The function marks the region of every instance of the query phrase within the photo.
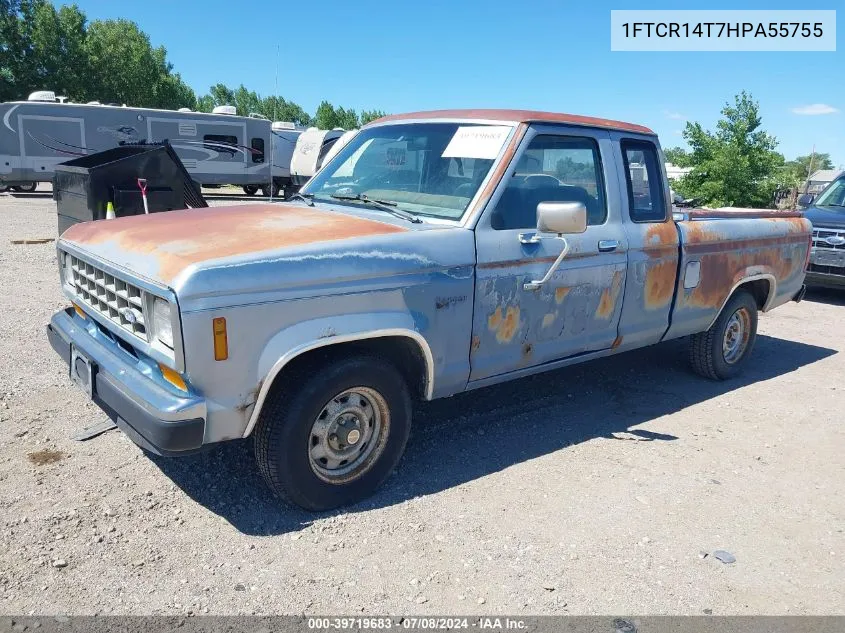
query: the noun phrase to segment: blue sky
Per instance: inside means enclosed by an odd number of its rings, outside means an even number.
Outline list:
[[[712,128],[725,101],[744,88],[760,102],[765,128],[780,140],[779,149],[788,159],[815,149],[830,153],[836,164],[845,166],[845,45],[839,28],[836,52],[769,53],[765,52],[658,53],[610,52],[610,9],[801,9],[803,3],[777,0],[738,2],[711,0],[699,3],[661,1],[624,2],[549,0],[429,0],[425,3],[334,0],[300,3],[259,0],[240,2],[217,0],[146,0],[130,3],[111,0],[76,0],[89,19],[126,17],[138,23],[156,45],[164,45],[176,70],[201,95],[217,81],[235,86],[241,83],[263,95],[274,93],[277,46],[279,53],[278,93],[313,113],[321,99],[356,110],[376,108],[391,112],[456,107],[511,107],[557,111],[621,119],[647,125],[659,133],[664,148],[684,143],[680,133],[687,118]],[[811,115],[794,112],[819,103],[836,112]],[[812,9],[842,9],[841,0],[816,0]]]

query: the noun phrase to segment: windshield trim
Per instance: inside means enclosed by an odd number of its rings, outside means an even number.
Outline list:
[[[520,126],[520,122],[455,117],[446,119],[442,118],[431,118],[411,119],[368,124],[360,129],[358,133],[366,129],[389,126],[399,126],[424,123],[448,123],[488,125],[499,125],[511,128],[496,158],[461,216],[454,219],[421,214],[413,214],[425,223],[472,228],[481,210],[476,208],[483,194],[505,158],[508,163],[513,156],[509,151]],[[306,188],[328,165],[336,159],[337,153],[330,161],[324,162],[302,189]],[[336,200],[329,202],[325,200],[318,201],[330,204],[340,202]]]

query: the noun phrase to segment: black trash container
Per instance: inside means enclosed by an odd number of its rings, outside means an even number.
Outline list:
[[[146,194],[150,213],[179,209],[207,207],[207,204],[182,163],[168,142],[159,143],[125,144],[108,150],[80,157],[55,166],[53,184],[54,197],[57,205],[59,235],[75,223],[106,218],[107,203],[112,201],[117,217],[145,214],[138,178],[147,180]]]

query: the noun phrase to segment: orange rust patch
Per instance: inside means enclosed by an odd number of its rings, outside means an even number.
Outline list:
[[[560,287],[555,290],[555,301],[557,304],[561,304],[571,290],[571,287]]]
[[[472,337],[471,342],[471,350],[472,352],[476,352],[480,347],[480,337],[476,335]]]
[[[488,328],[492,331],[498,329],[502,322],[502,308],[498,306],[493,314],[489,316],[488,321]]]
[[[596,314],[597,318],[608,319],[613,314],[618,296],[621,289],[622,274],[619,270],[614,273],[611,285],[602,292]]]
[[[488,328],[492,331],[496,331],[496,338],[498,342],[510,342],[516,334],[519,325],[520,311],[519,307],[515,306],[507,306],[503,316],[502,308],[498,307],[494,313],[488,319]]]
[[[506,312],[504,320],[497,332],[497,340],[500,342],[510,342],[514,337],[518,329],[520,314],[519,308],[515,306],[508,306]]]
[[[686,243],[690,244],[709,243],[718,243],[726,240],[725,236],[705,228],[705,225],[695,222],[689,222],[684,224],[687,230],[685,235],[686,239]]]
[[[339,213],[285,205],[241,205],[140,215],[99,222],[90,222],[74,225],[63,234],[63,239],[82,245],[113,243],[121,251],[149,256],[157,262],[157,275],[167,283],[190,265],[212,259],[259,252],[314,243],[401,232],[407,229],[386,223]]]
[[[616,349],[621,345],[623,341],[623,337],[621,336],[617,336],[615,340],[613,342],[611,346],[611,349]]]
[[[677,266],[677,260],[671,260],[655,264],[647,269],[645,283],[645,304],[646,308],[655,308],[664,307],[671,299],[675,286],[675,281]]]
[[[453,109],[415,112],[389,115],[372,122],[376,123],[414,119],[435,119],[439,118],[456,119],[479,119],[524,122],[545,122],[564,123],[588,126],[623,130],[653,135],[655,132],[644,126],[614,120],[578,115],[537,111],[506,109]]]
[[[662,245],[677,245],[678,240],[677,230],[674,221],[650,225],[646,233],[645,241],[647,246]]]
[[[701,281],[685,300],[684,304],[708,308],[719,308],[724,303],[731,288],[745,277],[760,274],[772,274],[779,283],[803,269],[804,259],[800,254],[800,248],[775,247],[747,252],[724,252],[701,255]]]

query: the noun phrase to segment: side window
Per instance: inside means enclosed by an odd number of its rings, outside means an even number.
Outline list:
[[[264,138],[253,138],[251,141],[251,147],[253,151],[251,152],[252,158],[253,163],[264,163]]]
[[[238,140],[236,136],[228,135],[220,135],[207,134],[203,138],[205,148],[232,157],[238,150]]]
[[[499,230],[536,228],[536,207],[541,202],[581,202],[586,206],[589,226],[605,223],[607,211],[598,145],[593,138],[550,135],[538,135],[531,142],[518,163],[509,183],[498,202],[491,218],[492,228]]]
[[[635,222],[661,222],[666,220],[666,209],[665,198],[658,153],[654,144],[644,141],[624,140],[621,144],[624,159],[628,193],[630,218]]]

